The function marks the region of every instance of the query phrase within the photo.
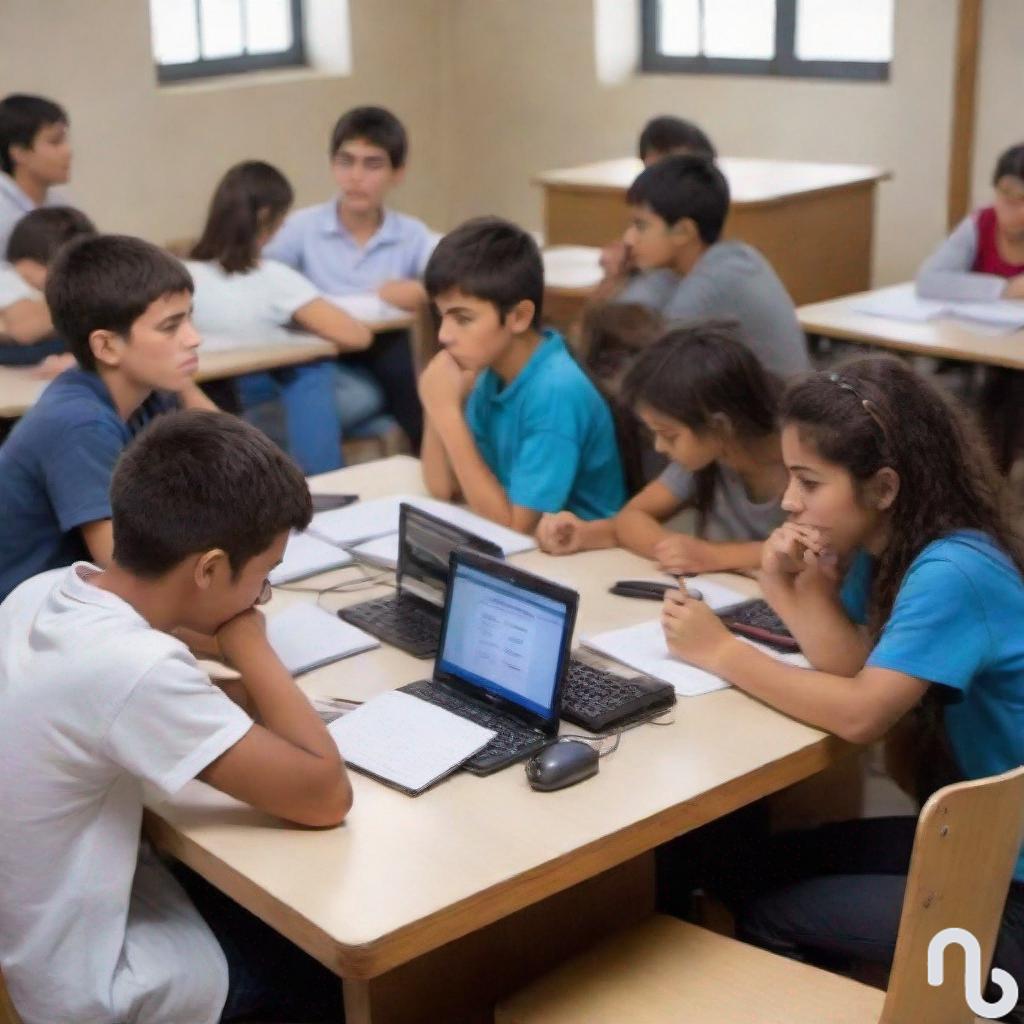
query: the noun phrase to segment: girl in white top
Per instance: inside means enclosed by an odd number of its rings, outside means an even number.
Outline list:
[[[204,230],[186,262],[195,282],[194,320],[207,350],[288,343],[288,326],[296,326],[336,344],[339,353],[365,350],[374,339],[370,329],[322,297],[311,282],[294,269],[259,255],[284,220],[294,198],[289,181],[269,163],[248,160],[232,167],[223,177],[212,198]],[[235,386],[246,418],[263,427],[282,406],[285,425],[284,446],[308,475],[341,467],[341,418],[335,395],[337,369],[334,360],[321,361],[239,377]]]

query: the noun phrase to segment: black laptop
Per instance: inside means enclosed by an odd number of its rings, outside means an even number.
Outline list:
[[[458,548],[465,547],[500,559],[504,554],[499,546],[407,503],[400,504],[397,593],[348,607],[337,612],[340,617],[381,640],[420,658],[434,657],[438,649],[451,553]]]

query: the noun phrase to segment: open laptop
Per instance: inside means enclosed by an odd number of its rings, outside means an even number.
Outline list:
[[[522,760],[548,743],[557,735],[561,692],[578,605],[577,592],[492,558],[464,548],[452,552],[439,649],[432,679],[413,682],[401,690],[496,731],[495,738],[463,766],[482,776]]]
[[[397,593],[341,609],[338,613],[340,617],[374,636],[419,658],[435,657],[438,649],[451,553],[461,546],[501,559],[504,555],[499,546],[407,503],[400,504]]]

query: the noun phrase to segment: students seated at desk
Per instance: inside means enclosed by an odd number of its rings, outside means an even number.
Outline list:
[[[309,525],[313,505],[302,473],[258,430],[225,413],[191,411],[162,417],[124,452],[110,483],[115,557],[105,571],[86,562],[39,575],[18,587],[0,606],[0,760],[7,780],[0,801],[0,957],[13,1002],[26,1024],[60,1021],[183,1021],[207,1023],[268,1015],[277,1020],[341,1020],[340,980],[190,872],[180,868],[181,887],[156,855],[139,845],[144,783],[169,797],[194,778],[270,814],[308,826],[337,826],[350,808],[352,793],[338,747],[269,644],[259,604],[269,597],[268,573],[282,558],[289,532]],[[216,637],[225,658],[242,674],[239,696],[260,724],[215,685],[173,631],[182,627]]]
[[[668,647],[679,657],[716,674],[777,710],[856,743],[874,743],[909,714],[921,722],[917,785],[921,798],[948,782],[998,774],[1024,763],[1024,544],[1007,507],[1005,491],[977,429],[944,394],[897,360],[870,357],[792,385],[782,404],[782,448],[790,480],[782,503],[790,518],[766,543],[760,580],[766,598],[796,637],[814,669],[806,670],[774,660],[730,634],[706,605],[677,591],[667,595],[662,617]],[[792,953],[847,955],[888,963],[892,957],[916,822],[911,818],[856,821],[758,844],[744,895],[742,874],[733,897],[748,896],[740,916],[740,934],[760,944]],[[995,953],[995,964],[1024,979],[1024,856],[1017,867]]]
[[[638,140],[638,156],[646,168],[667,156],[686,153],[704,156],[711,160],[717,159],[717,153],[711,141],[704,131],[693,122],[671,115],[661,115],[651,119],[644,125]],[[603,247],[599,263],[605,274],[612,277],[628,275],[635,270],[624,242],[620,240]]]
[[[72,154],[68,132],[68,116],[60,106],[50,100],[33,95],[11,94],[0,100],[0,253],[4,253],[14,225],[27,213],[41,206],[67,205],[67,198],[52,187],[66,184],[69,179]]]
[[[627,503],[615,518],[585,523],[569,511],[543,516],[536,534],[541,549],[553,554],[567,554],[582,550],[621,546],[654,560],[661,570],[675,574],[759,568],[764,541],[784,518],[779,502],[786,482],[777,422],[778,384],[764,372],[754,355],[740,343],[735,323],[708,320],[673,330],[639,355],[623,381],[622,393],[654,437],[655,448],[671,460],[666,470]],[[697,536],[689,536],[664,528],[663,522],[687,506],[697,509]]]
[[[327,202],[292,213],[263,254],[301,271],[326,296],[375,291],[388,303],[413,312],[426,303],[421,277],[437,237],[420,220],[385,207],[386,195],[404,179],[408,144],[405,126],[390,111],[377,107],[358,107],[343,114],[332,131],[329,153],[338,195]],[[418,451],[422,434],[422,410],[417,399],[415,375],[408,331],[381,334],[366,353],[341,363],[349,391],[360,390],[359,403],[375,412],[390,411]]]
[[[637,269],[658,272],[638,274],[626,282],[608,278],[598,289],[598,299],[645,304],[657,310],[669,321],[712,316],[738,319],[745,340],[768,371],[784,379],[809,368],[806,342],[789,295],[767,260],[748,243],[719,240],[729,209],[729,183],[713,162],[695,155],[670,156],[647,168],[632,184],[626,197],[631,209],[631,224],[624,237]]]
[[[62,246],[76,237],[96,234],[93,223],[81,212],[71,207],[44,207],[26,214],[17,224],[11,234],[6,253],[7,263],[0,264],[0,365],[46,364],[39,369],[48,377],[74,365],[74,357],[67,354],[65,342],[56,335],[43,293],[49,266]]]
[[[994,203],[967,216],[921,267],[916,282],[918,294],[924,298],[964,301],[993,301],[1000,298],[1024,299],[1024,143],[1010,148],[999,157],[993,175]]]
[[[432,495],[447,501],[460,494],[473,511],[520,532],[532,533],[542,513],[568,509],[584,520],[606,518],[618,511],[626,497],[610,408],[568,351],[563,338],[554,330],[540,330],[544,283],[542,258],[532,237],[514,224],[492,217],[468,221],[441,240],[426,269],[425,286],[440,315],[439,339],[442,349],[425,368],[418,383],[427,421],[422,456],[425,484]]]
[[[101,235],[76,239],[61,250],[49,272],[45,295],[57,330],[80,365],[54,379],[0,447],[0,601],[27,577],[86,558],[102,566],[109,564],[112,548],[109,493],[112,470],[124,446],[155,416],[175,407],[214,408],[194,383],[200,338],[190,322],[193,282],[183,264],[168,253],[142,240],[123,236]]]
[[[294,324],[335,344],[341,353],[364,351],[374,340],[370,329],[324,298],[306,276],[275,260],[262,258],[261,251],[280,226],[292,202],[294,193],[287,179],[271,164],[249,160],[231,168],[216,187],[202,234],[186,263],[195,283],[193,321],[201,335],[216,335],[241,347],[288,342],[287,324]],[[285,437],[278,439],[308,475],[341,468],[340,438],[366,421],[366,410],[346,398],[344,379],[335,360],[319,360],[308,364],[240,376],[234,384],[247,419],[274,435],[278,412],[284,411]]]

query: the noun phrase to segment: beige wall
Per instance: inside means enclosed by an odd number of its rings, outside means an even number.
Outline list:
[[[158,87],[152,70],[147,0],[0,0],[0,94],[12,91],[37,92],[61,100],[71,115],[76,149],[72,192],[103,229],[133,232],[158,241],[195,233],[219,174],[237,160],[258,157],[274,163],[290,177],[301,205],[331,194],[325,146],[335,117],[351,105],[372,102],[390,106],[405,120],[412,139],[412,175],[395,196],[395,204],[443,227],[447,215],[446,146],[437,128],[441,81],[437,73],[443,0],[351,0],[353,75],[343,77],[291,72],[253,76],[248,84]]]

